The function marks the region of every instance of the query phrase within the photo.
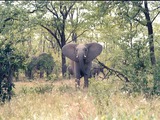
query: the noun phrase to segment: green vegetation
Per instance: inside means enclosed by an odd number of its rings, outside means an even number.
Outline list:
[[[37,58],[35,55],[27,65],[26,71],[26,75],[29,79],[33,79],[34,77],[34,72],[39,71],[40,73],[40,78],[43,78],[44,76],[44,72],[48,78],[50,74],[51,76],[51,74],[53,70],[55,65],[54,60],[51,54],[43,53],[39,55]]]
[[[19,69],[23,69],[24,67],[24,65],[22,63],[24,62],[25,58],[21,53],[16,51],[15,48],[11,47],[11,45],[12,44],[8,43],[6,44],[4,45],[6,46],[2,46],[1,44],[0,53],[0,103],[3,102],[7,101],[5,100],[10,100],[12,95],[12,90],[14,86],[13,81],[12,83],[13,77],[18,78],[19,73]]]
[[[141,95],[137,95],[136,93],[131,95],[126,91],[125,92],[122,88],[122,82],[116,80],[102,81],[96,81],[92,79],[91,81],[91,85],[89,89],[89,94],[94,97],[93,98],[94,104],[95,104],[97,109],[96,110],[98,115],[100,115],[100,119],[103,120],[117,119],[120,120],[137,119],[144,120],[142,119],[148,120],[153,119],[157,120],[160,116],[159,117],[158,112],[156,106],[154,107],[152,107],[156,104],[152,101],[156,101],[160,98],[155,96],[151,98],[146,98],[143,94]]]
[[[160,77],[160,50],[159,19],[160,1],[71,1],[1,1],[0,4],[0,65],[0,119],[41,119],[49,119],[53,118],[58,119],[96,119],[104,120],[107,119],[141,119],[156,120],[160,119],[159,113]],[[98,56],[98,60],[105,65],[104,69],[105,77],[101,82],[101,77],[95,77],[96,81],[92,78],[90,81],[90,87],[87,89],[76,91],[74,87],[74,80],[63,80],[67,78],[66,67],[69,62],[62,53],[61,48],[66,44],[71,42],[82,43],[97,42],[103,45],[103,52]],[[46,62],[46,57],[38,63],[40,69],[35,71],[35,79],[30,81],[25,76],[25,71],[27,68],[27,63],[31,60],[33,56],[38,56],[43,53],[47,53],[54,60],[54,64],[48,64],[51,62]],[[50,71],[47,78],[39,79],[40,70],[45,68]],[[33,60],[34,65],[37,60]],[[126,82],[126,78],[131,82]],[[50,70],[53,68],[52,72]]]

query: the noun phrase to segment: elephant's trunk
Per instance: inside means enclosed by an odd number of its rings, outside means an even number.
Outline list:
[[[86,74],[85,65],[85,60],[84,55],[80,56],[79,57],[79,62],[80,68],[80,72],[82,72],[84,76]]]

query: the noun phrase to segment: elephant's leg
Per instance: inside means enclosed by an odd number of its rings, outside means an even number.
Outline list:
[[[80,79],[77,79],[76,77],[75,83],[75,87],[79,89],[80,87]]]
[[[68,71],[68,78],[70,79],[71,78],[71,74],[69,70]]]
[[[32,79],[34,78],[34,74],[33,76],[34,72],[35,71],[30,71],[30,75],[29,78]]]
[[[52,73],[47,70],[46,72],[46,76],[49,77],[49,75]]]
[[[91,69],[92,63],[91,62],[85,65],[87,65],[87,68],[84,74],[84,88],[88,87],[86,88],[88,88],[89,84],[88,78],[90,78]]]
[[[44,72],[42,71],[40,71],[40,78],[43,78],[44,76]]]
[[[89,82],[88,81],[88,76],[86,74],[84,77],[84,88],[88,87]]]
[[[74,68],[75,72],[74,70],[74,75],[76,79],[75,80],[75,85],[76,89],[79,88],[80,88],[80,80],[81,76],[80,71],[79,64],[75,64]]]

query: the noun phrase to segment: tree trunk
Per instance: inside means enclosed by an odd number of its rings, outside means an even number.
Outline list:
[[[64,55],[62,54],[64,53],[61,53],[62,59],[62,74],[64,78],[66,76],[65,72],[66,73],[67,66],[66,65],[66,59]]]
[[[160,92],[159,93],[160,89],[160,80],[158,74],[159,70],[158,72],[156,68],[155,64],[156,66],[156,61],[154,49],[154,42],[153,31],[152,22],[150,18],[149,12],[148,5],[147,1],[144,1],[145,9],[145,13],[144,11],[147,23],[147,25],[146,25],[148,29],[148,38],[149,42],[150,56],[151,63],[153,68],[153,71],[154,75],[153,73],[154,82],[153,89],[155,93],[159,94]]]
[[[67,68],[66,63],[66,59],[64,55],[62,54],[64,53],[61,53],[62,59],[62,74],[64,78],[66,76],[65,72],[66,74]],[[63,33],[62,31],[61,40],[61,48],[66,44],[65,35],[64,31]]]
[[[156,61],[154,49],[154,43],[153,32],[152,21],[151,21],[149,12],[148,5],[147,1],[144,1],[145,9],[145,11],[144,12],[147,23],[147,26],[146,24],[148,31],[148,37],[149,43],[150,57],[151,63],[153,67],[156,63]]]
[[[77,35],[75,31],[72,33],[72,40],[73,42],[77,43]]]

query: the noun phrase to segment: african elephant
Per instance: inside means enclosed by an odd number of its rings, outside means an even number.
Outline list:
[[[100,44],[96,43],[79,44],[73,43],[68,44],[64,45],[62,49],[62,53],[67,57],[74,61],[74,74],[76,78],[76,87],[79,88],[80,86],[80,78],[83,77],[84,77],[84,88],[87,87],[88,87],[88,79],[90,76],[90,72],[91,68],[92,60],[95,58],[100,54],[102,50],[102,46]]]
[[[72,74],[73,76],[74,74],[74,61],[71,60],[70,63],[70,65],[68,65],[67,69],[69,80]]]
[[[52,72],[53,71],[54,63],[53,57],[49,54],[45,53],[40,54],[38,57],[33,57],[30,62],[29,62],[27,66],[26,75],[29,79],[33,79],[34,78],[34,74],[37,70],[38,72],[39,70],[40,76],[41,79],[44,75],[44,72],[46,72],[46,76],[48,77]]]
[[[103,67],[98,64],[94,62],[92,63],[91,72],[91,77],[94,77],[99,75],[100,73],[100,71],[103,75],[104,77],[105,75],[104,70],[103,72],[104,67]]]

